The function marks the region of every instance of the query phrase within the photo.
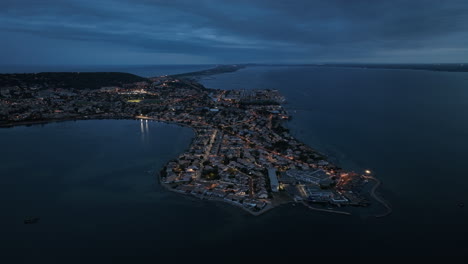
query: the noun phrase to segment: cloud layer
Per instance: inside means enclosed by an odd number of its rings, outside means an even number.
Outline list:
[[[275,63],[343,62],[463,62],[468,60],[468,2],[464,0],[441,1],[435,0],[378,0],[235,0],[99,0],[2,0],[0,4],[0,31],[3,40],[0,44],[1,64],[143,64],[260,62]]]

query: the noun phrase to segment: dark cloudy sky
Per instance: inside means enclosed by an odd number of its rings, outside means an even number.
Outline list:
[[[343,62],[468,62],[468,0],[286,0],[0,0],[0,64],[181,64],[260,62],[273,63]]]

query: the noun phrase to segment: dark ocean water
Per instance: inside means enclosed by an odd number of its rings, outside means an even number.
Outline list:
[[[352,216],[335,215],[307,210],[301,206],[284,206],[256,218],[237,208],[225,204],[193,199],[166,191],[158,184],[154,173],[168,160],[175,157],[187,147],[193,135],[190,129],[159,123],[142,124],[138,121],[112,120],[82,121],[0,129],[0,195],[2,214],[0,221],[0,255],[3,259],[42,263],[46,261],[101,263],[141,260],[152,262],[168,257],[172,259],[223,260],[219,255],[246,260],[245,256],[273,257],[308,255],[311,260],[319,256],[359,255],[364,257],[400,255],[405,256],[466,255],[468,228],[468,210],[457,205],[461,201],[468,203],[468,181],[465,169],[468,145],[468,74],[416,71],[316,68],[252,67],[233,73],[218,75],[202,81],[207,87],[228,89],[251,88],[279,89],[288,98],[287,106],[294,118],[288,125],[297,137],[325,154],[345,168],[355,170],[372,169],[383,182],[383,193],[394,209],[392,216],[377,219],[358,209]],[[41,216],[37,225],[23,225],[25,216]]]
[[[203,64],[205,65],[142,65],[118,66],[114,65],[88,66],[54,65],[49,66],[41,65],[18,65],[8,66],[0,65],[0,73],[27,73],[50,72],[123,72],[130,73],[144,77],[152,77],[164,75],[176,74],[197,71],[213,68],[215,65]]]
[[[341,68],[291,67],[251,67],[236,72],[216,76],[201,82],[208,88],[235,89],[279,89],[286,97],[289,102],[285,105],[294,118],[288,124],[295,136],[304,142],[329,156],[331,160],[350,170],[360,171],[369,168],[383,181],[383,193],[394,209],[392,216],[373,221],[363,220],[354,225],[353,231],[361,231],[358,241],[365,244],[370,253],[393,254],[461,254],[468,246],[468,208],[459,208],[458,202],[468,203],[468,175],[466,167],[468,155],[468,74],[409,70],[355,69]],[[338,220],[336,216],[330,216],[328,224]]]

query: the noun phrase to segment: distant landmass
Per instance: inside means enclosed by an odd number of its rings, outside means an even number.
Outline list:
[[[377,64],[353,63],[325,63],[323,64],[248,64],[248,66],[288,66],[311,67],[334,67],[357,68],[364,68],[387,69],[398,69],[421,70],[437,71],[452,72],[468,72],[468,63],[457,63],[435,64],[387,64],[383,63]]]
[[[318,66],[329,67],[341,67],[364,68],[388,69],[400,69],[423,70],[437,71],[454,72],[468,72],[468,64],[459,63],[457,64],[324,64]]]
[[[213,68],[208,69],[199,71],[191,72],[180,74],[171,75],[171,77],[176,78],[195,78],[203,76],[207,76],[237,71],[238,70],[246,67],[250,64],[239,64],[237,65],[220,65]]]
[[[127,73],[113,72],[45,72],[41,73],[9,74],[0,74],[0,88],[11,87],[28,87],[35,86],[39,89],[58,88],[71,88],[80,90],[85,89],[100,89],[101,87],[112,86],[120,86],[124,84],[133,83],[143,81],[147,81],[148,79],[135,75]]]

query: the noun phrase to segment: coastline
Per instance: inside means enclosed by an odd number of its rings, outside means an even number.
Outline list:
[[[158,181],[160,185],[168,191],[181,195],[188,197],[191,197],[196,198],[200,200],[215,201],[225,203],[236,207],[241,209],[246,212],[247,212],[253,216],[258,216],[263,214],[277,207],[278,206],[274,206],[270,203],[269,203],[261,210],[257,212],[252,211],[248,209],[241,204],[226,200],[223,198],[209,197],[205,197],[188,193],[184,193],[177,190],[176,190],[167,184],[162,182],[161,179],[161,174],[162,173],[158,172]],[[165,167],[164,165],[163,170]]]
[[[139,120],[142,118],[134,117],[133,118],[127,117],[95,117],[91,118],[72,118],[56,119],[35,121],[21,122],[5,124],[1,124],[0,128],[11,128],[19,126],[41,125],[42,124],[55,123],[71,121],[94,120]],[[206,198],[200,197],[196,195],[190,194],[190,196],[203,200],[215,201],[222,202],[232,205],[241,209],[245,211],[254,216],[258,216],[263,214],[277,207],[279,205],[273,205],[272,203],[268,203],[263,209],[257,212],[252,211],[245,207],[241,204],[226,200],[223,198],[218,198],[214,197]],[[179,194],[188,195],[185,193],[183,193],[172,188],[167,184],[163,183],[161,180],[161,173],[157,171],[157,179],[159,184],[165,189],[172,192]],[[177,125],[182,127],[191,128],[195,135],[196,133],[194,128],[186,124],[170,121],[150,119],[145,119],[158,122]],[[188,149],[193,142],[194,136],[191,142],[187,148],[181,153],[184,153]],[[161,170],[162,170],[166,167],[164,166]]]
[[[92,116],[44,120],[19,122],[4,124],[0,124],[0,128],[10,128],[18,126],[25,126],[45,124],[71,121],[92,120],[149,120],[162,123],[171,124],[192,129],[195,135],[192,139],[190,145],[181,153],[185,153],[192,145],[197,133],[196,129],[190,125],[179,122],[136,116],[132,117],[126,116],[114,116],[114,117],[99,115]],[[161,171],[165,169],[166,165],[154,176],[156,176],[159,184],[166,190],[179,194],[186,195],[203,200],[215,201],[229,204],[239,208],[247,212],[253,216],[259,216],[281,205],[292,203],[294,203],[293,200],[276,204],[274,200],[267,201],[265,207],[258,211],[254,211],[250,210],[241,204],[223,198],[213,197],[205,197],[189,193],[185,193],[174,189],[168,184],[162,182],[161,177]],[[376,190],[380,187],[381,181],[376,178],[371,176],[367,176],[368,178],[376,181],[376,184],[372,187],[370,195],[375,200],[384,206],[387,210],[387,212],[374,216],[378,218],[388,216],[392,211],[391,207],[376,194]],[[351,215],[351,213],[347,212],[328,209],[317,208],[310,205],[303,201],[302,204],[308,208],[315,211],[339,214],[344,215]],[[325,157],[327,157],[324,153],[319,153]]]
[[[5,128],[11,128],[19,126],[41,125],[42,124],[55,123],[71,121],[94,120],[139,120],[142,118],[134,117],[133,118],[127,117],[94,117],[92,118],[72,118],[56,119],[35,121],[17,122],[16,123],[0,124],[0,129]],[[190,196],[198,198],[202,200],[206,200],[222,202],[229,204],[244,210],[254,216],[258,216],[262,214],[267,212],[276,207],[269,203],[261,210],[257,212],[252,211],[248,209],[240,204],[220,198],[211,197],[207,199],[202,198],[195,195],[190,195]],[[158,182],[162,187],[169,191],[179,194],[185,194],[172,188],[167,184],[163,183],[161,180],[161,173],[157,171],[157,176]],[[163,123],[176,125],[189,128],[196,134],[196,132],[194,128],[186,124],[170,121],[150,119],[150,120]],[[191,142],[187,148],[190,148],[190,146],[193,142],[194,136]],[[184,153],[187,149],[181,152]],[[161,170],[165,168],[164,166]]]
[[[96,116],[79,117],[73,118],[72,117],[53,119],[44,120],[24,121],[10,123],[6,123],[0,124],[0,128],[11,128],[19,126],[23,126],[38,125],[42,124],[55,123],[71,121],[92,120],[107,120],[105,119],[114,120],[130,120],[137,119],[130,117],[125,116],[117,117],[113,117],[98,115],[94,115]]]
[[[18,126],[25,126],[45,124],[71,121],[92,120],[149,120],[162,123],[171,124],[192,129],[195,135],[192,139],[189,145],[182,153],[186,152],[186,150],[190,148],[196,136],[196,131],[192,126],[179,122],[155,119],[137,117],[128,117],[124,116],[118,117],[111,117],[99,115],[92,116],[77,118],[71,118],[57,119],[11,123],[5,124],[0,124],[0,128],[10,128]],[[161,179],[161,171],[167,167],[163,166],[156,176],[159,184],[165,189],[178,194],[187,195],[203,200],[223,202],[239,208],[254,216],[258,216],[268,212],[273,209],[281,205],[292,203],[295,201],[282,202],[275,205],[273,201],[266,203],[265,207],[258,211],[254,211],[250,210],[241,204],[221,198],[213,197],[201,197],[201,196],[188,193],[184,193],[174,189],[168,184],[163,183]],[[371,176],[366,176],[371,179],[377,182],[372,188],[370,193],[371,197],[382,205],[387,209],[387,212],[374,216],[377,218],[381,218],[390,215],[392,212],[392,208],[374,192],[381,186],[381,181],[376,178]],[[352,213],[341,211],[317,208],[310,205],[305,202],[302,202],[303,205],[312,210],[316,211],[339,214],[346,215],[350,215]],[[322,155],[326,156],[324,153],[319,153]]]
[[[355,64],[351,63],[347,64],[336,63],[331,63],[329,64],[249,64],[248,67],[305,67],[328,68],[340,68],[371,69],[394,70],[428,71],[433,72],[464,73],[468,73],[468,66],[461,64],[456,63],[454,64],[449,63],[435,64],[371,64]]]
[[[387,216],[391,214],[393,210],[392,209],[389,205],[387,205],[389,204],[376,194],[376,190],[380,187],[381,183],[382,182],[378,179],[374,177],[370,176],[369,178],[375,181],[376,181],[376,183],[372,188],[370,193],[371,197],[385,207],[387,211],[384,213],[377,215],[374,216],[377,218],[381,218]]]
[[[345,181],[338,182],[342,174],[348,177],[348,172],[328,161],[328,156],[314,149],[290,134],[288,129],[285,133],[284,121],[289,119],[289,113],[281,107],[284,97],[279,94],[266,94],[265,98],[278,98],[282,101],[270,105],[269,108],[257,110],[255,102],[253,107],[241,114],[236,110],[238,106],[231,104],[231,99],[221,99],[230,90],[218,89],[206,89],[198,82],[185,82],[181,79],[183,84],[188,86],[189,91],[182,90],[181,94],[175,93],[172,104],[176,105],[178,103],[187,101],[188,99],[201,100],[205,106],[205,112],[218,112],[218,104],[212,101],[220,102],[219,105],[234,108],[230,112],[232,123],[225,123],[217,116],[217,120],[213,122],[206,121],[201,117],[191,119],[186,116],[177,117],[175,106],[163,114],[149,114],[139,111],[140,115],[135,115],[138,110],[130,111],[132,114],[114,112],[84,115],[75,114],[62,118],[56,118],[27,121],[12,122],[0,124],[0,128],[8,128],[16,126],[26,126],[59,122],[85,120],[102,120],[106,119],[125,120],[149,120],[191,128],[195,135],[192,139],[190,145],[178,156],[193,155],[191,162],[200,162],[188,171],[191,178],[187,179],[173,178],[169,181],[165,181],[166,175],[160,171],[156,178],[164,188],[174,192],[191,195],[201,199],[225,202],[239,207],[253,215],[260,215],[282,204],[291,203],[297,192],[288,190],[285,197],[275,194],[279,188],[278,177],[282,178],[280,174],[290,169],[294,170],[297,168],[315,173],[320,172],[326,174],[318,177],[327,177],[330,182],[328,187],[333,186],[333,190],[325,190],[317,179],[311,182],[296,178],[295,184],[304,184],[313,183],[315,187],[321,189],[306,190],[302,189],[301,197],[304,205],[313,210],[343,214],[351,214],[346,212],[330,209],[324,209],[313,207],[311,203],[327,201],[330,205],[356,205],[363,206],[362,201],[367,203],[368,198],[354,196],[348,199],[344,195],[344,191],[359,191],[360,183],[365,178],[355,173]],[[237,162],[237,155],[235,161],[229,161],[214,160],[215,164],[219,164],[226,169],[231,168],[238,172],[239,177],[245,178],[235,191],[233,185],[229,187],[223,186],[226,182],[221,181],[210,187],[207,181],[196,182],[200,178],[204,166],[211,168],[209,158],[221,158],[217,154],[222,143],[221,138],[217,137],[219,131],[232,138],[225,146],[236,146],[240,139],[243,147],[248,149],[245,155],[251,155],[245,161],[242,155],[241,164]],[[268,173],[261,171],[271,167],[279,169],[276,179],[275,190],[270,183],[271,178],[261,183],[260,188],[254,190],[254,181],[252,176],[247,175],[247,171],[251,170],[249,174],[257,172],[262,177],[273,177]],[[269,136],[271,140],[266,147],[263,143],[251,135],[245,136],[244,132],[249,130],[248,124],[258,128],[252,129],[258,135]],[[379,180],[370,193],[373,198],[384,205],[389,212],[378,217],[386,216],[391,212],[391,208],[375,194],[376,189],[381,185]],[[171,84],[175,84],[174,88],[180,87],[179,80],[168,79],[162,84],[156,84],[156,90]],[[190,73],[192,77],[197,76],[213,75],[213,70]],[[203,155],[198,156],[188,151],[198,144],[199,149]],[[170,169],[169,174],[179,173],[175,177],[182,177],[180,172],[186,170],[176,167],[178,171]],[[208,156],[216,139],[218,140],[216,153]],[[193,143],[200,135],[206,139],[205,144]],[[328,195],[325,200],[314,198],[315,192],[319,195]],[[257,119],[268,128],[264,130],[255,123]],[[220,68],[214,68],[215,73],[222,72],[226,69]],[[194,187],[204,186],[201,191],[193,191]],[[234,71],[243,67],[235,66],[227,69]],[[171,162],[171,160],[164,165],[163,169],[167,168]],[[261,150],[263,161],[258,161],[260,154]],[[211,93],[217,95],[217,101],[212,97]],[[205,130],[212,130],[211,134],[205,134]],[[239,196],[234,197],[227,195],[235,193]],[[179,162],[179,158],[175,157],[174,163]],[[257,151],[256,158],[251,154]],[[136,91],[146,93],[145,89]],[[274,121],[273,113],[278,115]],[[213,189],[220,192],[212,194]],[[172,89],[169,85],[169,91],[178,91]],[[295,153],[291,150],[287,147],[295,149]],[[208,110],[210,105],[215,108]],[[248,167],[253,164],[255,169]],[[224,180],[229,175],[224,174]],[[200,86],[206,90],[199,90]],[[241,99],[245,95],[239,94]],[[272,131],[275,127],[279,131]],[[237,154],[244,154],[243,150]],[[266,111],[259,114],[260,110]],[[235,174],[231,172],[233,179]],[[352,182],[348,185],[344,185],[348,182]],[[234,127],[236,133],[232,132]],[[185,182],[187,186],[180,183]],[[243,189],[246,185],[248,189]],[[179,111],[179,115],[183,112]],[[272,111],[267,115],[268,111]],[[242,169],[234,169],[237,167]]]

